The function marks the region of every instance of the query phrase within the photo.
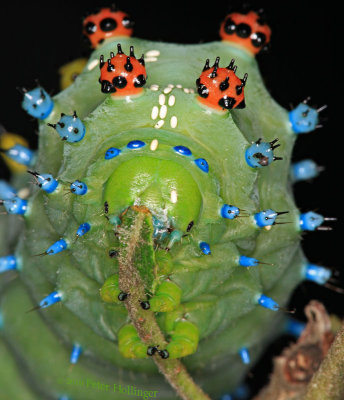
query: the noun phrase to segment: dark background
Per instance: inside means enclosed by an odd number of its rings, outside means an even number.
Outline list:
[[[306,1],[271,2],[262,0],[250,2],[254,9],[264,8],[273,33],[271,52],[257,57],[270,94],[284,107],[290,109],[290,104],[296,105],[308,96],[312,97],[311,106],[329,105],[328,109],[321,114],[324,127],[307,135],[299,135],[293,159],[313,158],[318,164],[326,167],[325,171],[311,183],[306,182],[295,184],[296,201],[302,211],[314,210],[328,217],[341,217],[342,202],[338,192],[343,185],[340,173],[341,149],[339,143],[342,128],[338,122],[340,115],[335,97],[340,89],[338,77],[334,62],[342,48],[342,38],[339,34],[340,21],[335,18],[336,13],[334,5],[329,2],[316,4]],[[81,15],[97,6],[107,5],[107,2],[91,1],[76,2],[68,1],[49,2],[44,1],[22,3],[7,2],[1,6],[0,36],[1,40],[1,66],[0,83],[1,93],[0,122],[10,131],[19,133],[28,138],[33,148],[37,145],[36,124],[20,107],[21,95],[15,90],[16,86],[35,87],[34,79],[38,78],[45,89],[54,94],[59,90],[57,69],[62,65],[86,53],[81,45]],[[230,4],[238,5],[242,2],[212,1],[203,6],[193,1],[181,3],[164,1],[117,1],[116,5],[131,16],[136,23],[135,36],[147,39],[184,43],[198,43],[204,41],[218,40],[219,25],[227,13]],[[310,261],[332,268],[338,276],[339,286],[344,287],[339,239],[341,220],[333,224],[334,231],[309,233],[304,235],[303,248]],[[330,311],[344,316],[343,295],[310,283],[304,283],[296,291],[291,300],[290,306],[297,308],[297,318],[303,319],[303,307],[312,298],[320,299]],[[255,369],[255,387],[264,382],[260,370]],[[279,342],[270,349],[278,353],[285,342]],[[6,166],[1,162],[1,176],[7,176]]]

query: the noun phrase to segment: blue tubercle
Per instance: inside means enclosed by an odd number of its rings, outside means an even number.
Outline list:
[[[85,235],[91,228],[91,226],[90,224],[86,222],[87,223],[83,223],[78,227],[76,235],[78,237]]]
[[[245,267],[257,266],[259,263],[259,261],[257,259],[241,255],[239,258],[239,265]]]
[[[14,214],[23,215],[25,214],[27,210],[28,204],[27,200],[22,199],[16,196],[11,199],[0,200],[0,205],[3,205],[8,213],[10,214]]]
[[[240,209],[237,207],[232,205],[224,204],[221,209],[220,213],[222,217],[228,219],[232,220],[238,216],[240,212]]]
[[[50,255],[54,255],[63,251],[68,247],[67,243],[64,239],[60,239],[51,245],[43,254]]]
[[[39,307],[42,308],[46,308],[62,300],[62,296],[60,292],[54,291],[44,298],[43,298],[39,304]]]
[[[58,400],[71,400],[68,396],[64,395],[62,396],[60,396]]]
[[[290,172],[292,181],[295,182],[311,179],[317,177],[322,168],[317,165],[313,160],[309,159],[306,159],[299,162],[292,164],[291,167]]]
[[[304,277],[305,279],[316,283],[320,285],[324,284],[330,279],[332,275],[332,271],[330,269],[320,266],[308,263],[305,267],[304,270]]]
[[[3,329],[4,325],[4,321],[3,316],[0,310],[0,330]]]
[[[208,243],[204,242],[200,242],[199,246],[202,252],[206,255],[211,255],[210,245]]]
[[[55,124],[47,124],[55,129],[62,139],[68,142],[73,143],[81,141],[84,137],[86,132],[86,128],[80,118],[78,118],[75,110],[72,116],[61,113],[61,117],[59,121]]]
[[[279,214],[275,211],[270,209],[267,209],[255,214],[254,217],[256,223],[258,227],[263,228],[261,227],[270,226],[274,224],[275,224],[276,219]]]
[[[292,318],[288,317],[285,322],[284,331],[285,333],[295,337],[296,338],[298,338],[306,327],[306,324],[303,322],[296,320]]]
[[[198,168],[199,168],[204,172],[208,173],[209,172],[209,168],[208,164],[206,160],[202,158],[197,158],[199,159],[195,159],[194,161]]]
[[[40,174],[37,172],[31,171],[27,171],[36,178],[38,186],[47,193],[49,194],[55,191],[58,185],[58,181],[50,174]]]
[[[249,364],[250,362],[250,357],[248,349],[246,347],[242,347],[238,352],[241,358],[243,363],[245,364]]]
[[[70,362],[71,364],[75,364],[77,363],[82,351],[82,348],[79,344],[75,344],[73,347],[70,357]]]
[[[310,107],[309,105],[304,102],[302,102],[294,109],[289,112],[289,119],[292,129],[295,134],[306,133],[313,131],[316,127],[318,123],[319,119],[319,111],[314,108]]]
[[[70,188],[71,192],[77,195],[85,195],[87,192],[88,188],[86,184],[78,180],[75,180],[70,186]]]
[[[5,151],[5,155],[7,156],[14,161],[20,164],[27,166],[32,166],[35,162],[35,152],[24,146],[19,144],[15,144],[15,145]]]
[[[0,180],[0,199],[4,200],[8,200],[14,198],[16,195],[16,189],[15,189],[4,180]]]
[[[191,150],[188,148],[184,146],[180,145],[173,147],[173,150],[177,153],[181,155],[187,156],[191,156],[192,154]]]
[[[248,165],[253,168],[260,168],[266,166],[270,164],[276,160],[281,160],[281,157],[275,157],[272,151],[281,145],[275,144],[278,140],[277,138],[271,142],[262,142],[260,138],[259,140],[246,149],[245,154],[245,159]]]
[[[121,152],[121,150],[113,147],[110,148],[106,151],[104,159],[109,160],[118,156]]]
[[[271,298],[263,294],[262,294],[258,297],[257,302],[258,304],[263,307],[274,311],[278,311],[280,308],[280,306]]]
[[[233,395],[235,400],[248,400],[250,396],[250,392],[249,387],[245,384],[240,384],[232,393]]]
[[[300,226],[301,230],[306,231],[313,231],[315,230],[324,222],[325,218],[320,214],[311,211],[311,212],[304,213],[300,215]]]
[[[22,107],[27,113],[35,118],[42,120],[46,119],[49,116],[53,109],[54,105],[53,101],[47,92],[41,87],[34,88],[36,89],[28,91],[24,88],[20,89],[24,95],[22,103]]]
[[[281,223],[276,222],[276,218],[280,215],[288,213],[288,211],[278,212],[275,211],[270,209],[267,209],[255,214],[254,219],[258,227],[262,228],[264,227],[273,225],[287,223],[285,222],[279,222]]]
[[[221,396],[220,400],[234,400],[232,396],[229,394],[225,394]]]
[[[138,149],[143,147],[147,144],[145,142],[138,140],[133,140],[135,141],[131,141],[127,144],[127,148],[130,149]]]
[[[17,260],[15,256],[13,255],[7,255],[9,256],[0,257],[0,273],[2,273],[9,270],[13,270],[17,269]]]

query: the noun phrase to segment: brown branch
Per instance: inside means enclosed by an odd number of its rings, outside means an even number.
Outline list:
[[[303,400],[344,400],[344,324],[341,329],[337,334],[333,343],[327,355],[321,365],[319,369],[314,375],[307,389],[306,395],[305,395]]]
[[[319,368],[322,361],[329,349],[334,337],[331,331],[331,324],[330,319],[323,305],[318,302],[313,300],[305,307],[305,313],[308,319],[307,325],[297,342],[284,350],[282,354],[274,359],[274,369],[268,386],[264,388],[253,400],[299,400],[304,399],[307,387],[313,376]],[[343,400],[343,398],[329,397],[325,395],[322,397],[308,397],[304,400]]]
[[[145,288],[144,283],[137,269],[137,263],[144,263],[148,260],[144,258],[140,259],[137,256],[137,250],[140,246],[149,244],[148,232],[145,231],[145,224],[151,217],[149,210],[144,207],[132,207],[131,209],[134,213],[126,219],[131,222],[127,224],[122,223],[123,227],[119,232],[121,241],[122,249],[119,256],[119,286],[121,291],[130,294],[125,301],[126,306],[130,317],[142,341],[149,346],[155,346],[159,345],[159,349],[165,349],[168,343],[165,338],[156,320],[154,312],[142,309],[140,302],[146,299]],[[211,400],[193,380],[180,360],[176,359],[163,359],[157,354],[151,357],[157,365],[160,371],[182,399],[187,400]],[[150,264],[149,268],[153,268]]]

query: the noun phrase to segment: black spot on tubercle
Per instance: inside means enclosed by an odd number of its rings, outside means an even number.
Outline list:
[[[226,77],[226,79],[220,83],[219,87],[221,91],[222,91],[226,90],[229,86],[229,77]]]
[[[115,68],[113,64],[109,63],[108,62],[107,70],[108,72],[112,72]]]
[[[106,80],[102,80],[101,83],[101,91],[104,93],[109,94],[107,93],[112,93],[116,92],[116,89],[113,84]]]
[[[240,95],[242,93],[243,87],[244,86],[238,85],[236,87],[236,91],[237,95]]]
[[[104,18],[100,23],[100,27],[102,31],[107,32],[112,31],[117,28],[117,22],[112,18]]]
[[[236,33],[239,37],[244,38],[245,38],[249,37],[251,33],[251,29],[249,25],[247,24],[242,23],[238,25],[237,25],[236,29]]]
[[[114,86],[120,89],[125,88],[127,84],[127,82],[126,78],[120,75],[113,78],[113,82],[112,80]]]
[[[96,25],[92,22],[88,22],[85,27],[85,30],[89,35],[95,33],[97,29]]]
[[[122,21],[122,25],[126,28],[128,29],[132,28],[135,24],[133,20],[132,20],[128,17],[124,17]]]
[[[236,99],[228,96],[225,96],[221,98],[218,103],[221,107],[228,109],[232,109],[235,103],[236,103]]]
[[[225,23],[224,28],[225,32],[230,35],[234,33],[236,29],[236,25],[232,19],[230,18],[228,18]]]
[[[127,60],[125,66],[124,64],[124,69],[125,67],[126,71],[131,72],[133,70],[133,66],[130,61],[130,57],[127,57]]]
[[[207,87],[203,84],[199,84],[198,89],[198,93],[201,97],[206,98],[208,97],[209,93],[209,91]]]
[[[146,79],[144,75],[140,74],[142,75],[137,76],[134,80],[134,86],[137,87],[141,87],[146,83]]]
[[[251,40],[253,46],[256,47],[260,47],[264,45],[266,41],[266,35],[264,33],[258,32],[257,32]]]

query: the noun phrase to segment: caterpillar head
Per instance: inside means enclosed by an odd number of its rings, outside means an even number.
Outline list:
[[[103,8],[96,13],[91,14],[84,19],[83,24],[83,33],[86,39],[90,44],[92,48],[96,48],[99,45],[104,42],[105,39],[112,37],[123,36],[127,37],[132,35],[133,31],[132,26],[133,28],[134,23],[126,13],[116,10],[112,7],[108,8]]]
[[[228,15],[222,23],[220,29],[220,35],[223,40],[238,44],[246,49],[254,55],[258,54],[262,49],[266,49],[271,37],[271,31],[268,25],[266,24],[262,14],[262,9],[257,12],[252,11],[245,13],[241,13],[235,12]]]
[[[142,88],[146,82],[147,76],[143,56],[139,59],[136,59],[134,52],[134,47],[130,45],[130,56],[124,55],[120,44],[117,44],[118,50],[116,55],[112,52],[110,53],[110,57],[105,63],[103,55],[100,56],[100,63],[99,65],[101,73],[99,81],[101,84],[101,91],[104,93],[112,93],[112,95],[118,96],[138,94],[142,92]]]
[[[105,156],[105,161],[111,165],[117,162],[117,166],[107,181],[104,191],[103,200],[105,205],[105,212],[108,216],[110,223],[117,224],[119,215],[131,204],[147,207],[152,213],[155,218],[154,224],[157,236],[166,233],[168,229],[175,230],[173,236],[174,240],[180,240],[179,233],[187,231],[190,221],[198,221],[202,206],[202,197],[197,183],[185,166],[193,167],[194,157],[190,149],[184,146],[166,146],[168,158],[164,160],[152,157],[150,147],[144,142],[137,139],[126,144],[112,161]],[[162,143],[159,148],[164,149]],[[197,174],[205,173],[201,170]],[[155,133],[152,128],[151,134]]]
[[[221,110],[228,109],[241,108],[245,108],[244,92],[244,88],[247,78],[247,74],[245,74],[243,79],[238,78],[235,73],[237,68],[234,64],[234,59],[232,59],[229,65],[225,68],[219,68],[219,63],[220,59],[218,56],[214,64],[211,68],[209,64],[209,59],[207,59],[201,76],[197,79],[196,83],[198,87],[199,101],[204,104],[210,107]]]

